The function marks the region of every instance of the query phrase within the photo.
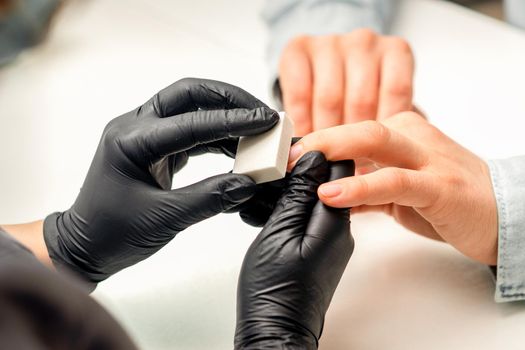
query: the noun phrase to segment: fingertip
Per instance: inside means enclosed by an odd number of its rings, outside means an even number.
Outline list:
[[[264,118],[271,126],[276,125],[280,118],[279,113],[275,110],[268,107],[259,107],[263,112]]]
[[[350,208],[351,206],[345,198],[344,195],[344,188],[339,184],[327,183],[321,185],[318,190],[318,197],[325,205],[336,208]]]
[[[294,120],[295,126],[294,134],[301,137],[307,135],[313,131],[312,126],[310,122],[306,123],[300,123]]]
[[[339,196],[342,194],[343,188],[341,184],[337,183],[327,183],[322,185],[321,185],[318,191],[320,196],[321,196],[328,199],[329,198],[334,198]]]
[[[222,181],[224,185],[221,192],[224,196],[225,200],[225,210],[232,208],[234,206],[244,202],[250,199],[256,192],[256,185],[255,181],[248,176],[239,174],[233,174],[224,174]]]
[[[319,168],[326,168],[328,171],[328,163],[323,153],[319,151],[310,151],[301,156],[296,162],[292,170],[292,176],[306,173],[314,169]]]
[[[290,148],[288,162],[290,164],[295,164],[298,159],[302,156],[303,152],[303,144],[300,142],[298,142],[295,144]]]
[[[242,108],[236,109],[231,109],[223,111],[227,116],[226,120],[221,123],[226,123],[226,127],[230,135],[235,137],[242,136],[251,136],[259,134],[269,130],[277,124],[279,120],[279,116],[277,112],[267,107],[262,106],[252,109],[246,109]],[[215,110],[211,113],[217,113]]]

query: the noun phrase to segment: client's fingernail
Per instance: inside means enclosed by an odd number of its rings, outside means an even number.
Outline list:
[[[303,147],[302,144],[298,143],[294,145],[293,145],[290,150],[289,155],[288,163],[291,163],[298,159],[300,155],[301,155],[303,151]]]
[[[339,184],[325,184],[320,186],[319,190],[320,194],[326,197],[334,197],[339,195],[342,191],[342,186]]]

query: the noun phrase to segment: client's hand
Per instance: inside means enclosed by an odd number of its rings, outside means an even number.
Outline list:
[[[391,215],[405,227],[427,237],[446,241],[467,256],[486,264],[495,265],[497,258],[497,247],[498,235],[496,202],[488,166],[483,160],[448,137],[416,113],[405,112],[379,122],[369,121],[330,128],[307,135],[293,147],[291,153],[296,159],[303,153],[314,150],[322,151],[330,161],[356,158],[358,176],[338,180],[322,185],[318,192],[320,198],[325,204],[335,207],[354,207],[353,213],[374,210],[379,210]]]

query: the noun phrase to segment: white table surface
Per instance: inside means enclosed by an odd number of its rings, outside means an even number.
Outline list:
[[[0,194],[0,223],[23,222],[43,217],[52,211],[68,209],[78,193],[103,128],[109,120],[139,105],[161,88],[186,75],[210,78],[236,83],[269,103],[267,72],[264,60],[265,27],[257,14],[263,0],[178,1],[168,0],[76,0],[64,8],[45,44],[25,54],[16,63],[0,71]],[[497,304],[493,302],[494,284],[485,266],[472,262],[447,246],[411,234],[383,215],[368,214],[353,217],[352,229],[357,246],[328,313],[320,349],[523,349],[525,345],[525,303]],[[525,116],[525,34],[498,22],[450,4],[426,0],[404,0],[393,30],[410,40],[417,60],[416,100],[431,120],[455,139],[486,158],[525,154],[522,120]],[[94,295],[119,319],[142,349],[231,349],[234,326],[236,281],[243,255],[258,230],[245,225],[234,215],[221,215],[190,228],[152,258],[120,273],[100,285]],[[180,186],[231,168],[232,161],[216,156],[203,156],[194,159],[174,180]]]

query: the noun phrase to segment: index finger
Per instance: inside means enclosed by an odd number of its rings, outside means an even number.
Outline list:
[[[306,43],[307,37],[300,37],[293,40],[287,47],[282,55],[279,70],[279,78],[283,96],[284,109],[289,117],[294,121],[296,136],[302,136],[311,132],[313,128],[312,113],[312,105],[313,83],[311,63],[308,54]]]
[[[332,161],[365,158],[385,166],[393,166],[411,169],[416,169],[427,163],[427,155],[422,146],[401,134],[376,121],[365,121],[357,123],[338,126],[318,131],[305,136],[296,144],[292,148],[290,152],[290,162],[292,167],[296,158],[307,151],[318,150],[324,153],[328,160]]]
[[[386,48],[382,60],[378,117],[378,121],[403,111],[410,111],[412,108],[413,86],[414,60],[412,52],[407,42],[399,38],[392,37],[387,39],[386,44]]]
[[[253,109],[237,109],[203,110],[182,114],[175,117],[158,119],[148,127],[146,132],[141,135],[141,142],[136,143],[145,147],[145,151],[151,161],[155,161],[167,155],[191,149],[197,146],[234,137],[257,135],[272,128],[279,120],[278,113],[268,108],[261,107]]]
[[[163,89],[150,99],[156,112],[159,117],[163,118],[183,113],[195,111],[202,109],[222,109],[245,108],[252,109],[260,107],[268,107],[262,102],[244,90],[236,86],[218,81],[204,79],[190,78],[184,78]]]

